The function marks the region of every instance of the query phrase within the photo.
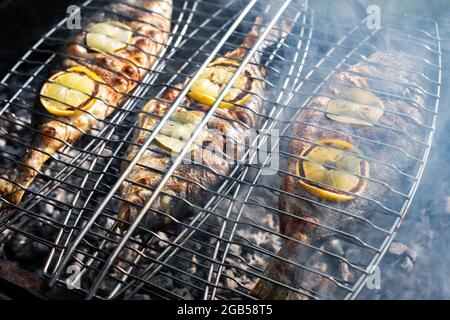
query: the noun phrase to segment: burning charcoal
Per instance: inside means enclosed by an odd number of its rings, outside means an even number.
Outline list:
[[[195,280],[193,279],[191,275],[181,274],[178,278],[186,283],[194,283]]]
[[[192,260],[195,263],[192,263],[190,267],[186,270],[191,274],[193,274],[197,273],[197,266],[198,260],[196,255],[193,255]]]
[[[156,275],[149,281],[153,284],[158,287],[160,287],[164,289],[171,290],[174,286],[174,282],[172,278],[167,276],[161,275]]]
[[[9,259],[17,261],[26,263],[35,261],[39,258],[39,254],[37,253],[32,241],[28,238],[23,235],[19,234],[14,234],[9,241],[5,244],[5,252],[8,258]]]
[[[405,271],[408,273],[411,273],[413,269],[414,265],[414,264],[411,258],[407,256],[399,266]]]
[[[54,207],[55,206],[53,206],[47,202],[43,201],[42,200],[39,204],[40,208],[40,212],[42,212],[47,215],[50,216],[52,216],[53,211]]]
[[[116,221],[113,219],[109,218],[105,218],[105,220],[103,224],[105,229],[110,230],[112,230],[114,225]]]
[[[263,246],[271,243],[270,239],[270,235],[268,233],[259,231],[259,232],[251,234],[249,238],[249,240],[257,246],[266,248]]]
[[[254,278],[252,279],[246,276],[247,275],[243,275],[239,277],[239,281],[240,285],[241,285],[245,288],[249,290],[251,290],[253,287],[255,283],[255,279]]]
[[[11,232],[10,230],[6,230],[1,233],[0,234],[0,259],[5,259],[6,261],[5,244],[8,240],[11,234]]]
[[[135,294],[132,298],[132,300],[141,301],[146,301],[151,300],[151,297],[149,295],[141,294]]]
[[[276,228],[275,219],[274,221],[274,216],[272,214],[268,214],[262,219],[262,223],[269,228],[273,230],[277,229]]]
[[[407,246],[403,244],[398,242],[393,242],[395,243],[392,243],[391,247],[390,247],[388,252],[393,255],[400,256],[402,256],[407,250]]]
[[[66,191],[62,189],[57,189],[57,191],[55,195],[55,199],[60,202],[63,203],[71,203],[73,199],[73,194],[71,194]]]
[[[101,157],[108,158],[112,157],[113,152],[111,152],[113,151],[107,148],[104,148],[101,155],[103,156]]]
[[[159,232],[157,233],[158,239],[159,241],[157,243],[159,248],[164,249],[169,245],[169,239],[167,235],[163,232]]]
[[[407,256],[411,259],[412,262],[415,262],[417,259],[418,255],[416,251],[408,247],[407,251],[406,252]]]
[[[226,259],[225,261],[227,264],[234,265],[238,265],[244,270],[248,270],[248,265],[244,264],[242,264],[240,260],[235,258],[235,257],[229,255]]]
[[[246,259],[247,261],[251,266],[263,268],[266,264],[267,262],[261,257],[255,254],[248,254]]]
[[[355,274],[352,271],[347,263],[342,262],[340,265],[340,275],[343,280],[348,282],[352,282],[354,279]]]
[[[194,298],[191,293],[189,289],[187,288],[175,288],[173,291],[173,293],[185,300],[193,300]]]
[[[319,261],[310,267],[312,268],[312,269],[322,273],[327,273],[329,267],[328,263],[327,263],[323,261]]]
[[[89,161],[83,161],[78,167],[83,170],[88,171],[91,165],[91,162]]]
[[[4,244],[11,235],[11,231],[7,229],[7,230],[4,231],[0,233],[0,244]]]
[[[153,249],[150,249],[147,251],[147,255],[151,257],[157,257],[159,255],[158,251],[157,251]]]
[[[413,263],[417,258],[417,252],[404,244],[398,242],[394,242],[391,246],[389,250],[389,254],[396,256],[403,256],[405,255],[410,258]]]
[[[344,256],[345,254],[342,242],[338,239],[334,239],[330,241],[329,241],[328,245],[326,245],[324,249],[332,253],[336,254],[340,256]]]
[[[177,259],[177,267],[181,270],[186,270],[190,267],[191,263],[188,261],[192,260],[192,258],[191,254],[186,252],[183,252],[179,255],[184,257],[184,259]]]
[[[345,253],[345,258],[349,261],[354,264],[360,265],[365,264],[365,260],[363,256],[361,254],[360,250],[354,249],[348,249]]]
[[[230,251],[231,253],[239,256],[241,254],[242,250],[241,246],[240,246],[236,244],[232,244],[231,246],[230,244]]]
[[[45,168],[47,169],[43,170],[44,175],[47,176],[52,176],[52,170],[49,168]]]
[[[196,242],[191,242],[192,250],[196,252],[201,252],[202,250],[202,245],[200,243]]]
[[[239,286],[238,285],[234,279],[234,274],[232,270],[228,269],[224,271],[225,275],[223,276],[224,280],[224,283],[226,288],[235,289]]]

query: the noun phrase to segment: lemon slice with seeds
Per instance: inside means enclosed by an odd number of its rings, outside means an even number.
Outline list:
[[[350,88],[344,90],[337,94],[335,98],[330,101],[327,107],[327,117],[335,121],[342,123],[358,125],[371,126],[376,123],[377,123],[384,113],[384,106],[381,100],[369,90],[358,88]]]
[[[234,60],[223,58],[219,58],[209,65],[201,75],[194,83],[188,95],[192,99],[211,107],[215,102],[223,89],[234,75],[240,64],[240,63]],[[253,70],[248,66],[233,84],[226,94],[219,106],[222,108],[234,109],[237,105],[245,105],[251,98],[251,91],[255,88],[256,82],[256,76]]]
[[[300,178],[299,182],[302,187],[316,196],[328,200],[340,202],[346,202],[354,199],[354,195],[359,195],[363,194],[367,186],[367,179],[369,176],[369,163],[357,156],[361,154],[360,150],[348,142],[337,139],[325,139],[317,142],[317,146],[310,146],[305,149],[300,156],[304,159],[297,162],[297,174]]]
[[[82,67],[74,67],[65,71],[54,74],[43,86],[40,93],[40,100],[43,106],[51,113],[58,116],[70,116],[90,109],[96,101],[95,96],[97,95],[99,86],[98,83],[101,79],[89,69]]]
[[[114,53],[126,48],[132,41],[133,36],[133,32],[130,27],[120,22],[116,21],[110,21],[96,24],[92,27],[90,32],[86,36],[86,43],[89,48],[95,50],[102,52],[110,53]]]

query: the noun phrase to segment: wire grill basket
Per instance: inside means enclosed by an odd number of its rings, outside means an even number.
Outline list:
[[[339,16],[332,19],[314,13],[306,3],[297,1],[250,1],[246,4],[231,0],[223,4],[200,0],[175,1],[169,40],[158,62],[121,108],[74,145],[68,145],[47,164],[19,207],[0,217],[0,231],[22,235],[42,245],[46,254],[44,273],[51,284],[68,285],[83,297],[105,299],[120,298],[133,299],[142,296],[159,299],[253,299],[251,291],[259,278],[312,299],[355,298],[386,251],[407,211],[426,163],[434,132],[441,85],[441,53],[439,29],[434,21],[411,17],[384,16],[382,28],[368,29],[367,19]],[[420,90],[427,104],[418,107],[424,116],[420,137],[409,137],[421,150],[407,161],[415,163],[407,173],[392,167],[394,173],[405,177],[401,186],[392,186],[379,181],[369,181],[392,191],[392,199],[384,201],[369,199],[377,208],[377,213],[360,220],[357,226],[345,231],[328,225],[318,225],[344,240],[309,245],[313,255],[329,257],[340,265],[338,275],[317,263],[307,264],[290,261],[285,262],[305,270],[319,282],[323,279],[334,289],[328,292],[308,285],[293,286],[265,277],[264,270],[271,259],[282,259],[276,254],[288,237],[279,232],[278,221],[283,212],[279,206],[279,198],[286,194],[280,187],[288,159],[294,156],[287,151],[287,143],[293,139],[290,129],[298,114],[333,76],[362,61],[375,52],[385,50],[402,52],[422,66],[423,70],[398,70],[420,79],[416,87],[399,83],[406,90]],[[199,185],[207,196],[204,204],[186,203],[193,212],[187,219],[176,219],[151,207],[182,160],[183,154],[172,160],[173,165],[163,172],[163,180],[146,204],[139,208],[142,219],[149,210],[168,217],[168,225],[158,229],[148,228],[143,220],[121,221],[117,215],[117,207],[125,201],[117,191],[130,174],[120,166],[131,169],[138,164],[139,155],[131,161],[126,161],[126,153],[138,124],[137,119],[145,103],[171,88],[185,96],[196,77],[214,58],[237,48],[253,25],[257,16],[262,16],[265,30],[246,56],[238,72],[254,62],[253,58],[259,55],[268,75],[264,80],[268,97],[261,97],[269,108],[267,114],[255,114],[260,126],[248,145],[242,159],[236,159],[230,174],[220,177],[221,183],[215,189]],[[0,139],[3,145],[0,165],[2,169],[20,161],[20,152],[30,144],[34,116],[40,112],[30,107],[38,94],[36,86],[59,53],[55,48],[64,44],[65,24],[64,20],[41,39],[14,67],[0,84],[11,93],[1,104],[0,119],[4,124]],[[259,48],[273,30],[278,29],[283,20],[294,26],[287,35],[262,53]],[[181,103],[181,98],[172,104],[168,113],[140,146],[141,150],[151,149],[153,140],[169,117]],[[105,1],[93,1],[84,3],[80,10],[100,10]],[[205,123],[214,116],[218,101],[207,113]],[[352,212],[333,206],[332,210],[351,216]],[[127,231],[119,230],[120,223],[128,224]],[[380,89],[379,95],[391,94]],[[412,45],[417,50],[407,51]]]

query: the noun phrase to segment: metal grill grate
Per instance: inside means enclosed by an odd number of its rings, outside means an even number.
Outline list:
[[[297,1],[250,1],[245,7],[238,1],[227,1],[224,6],[207,1],[175,1],[172,31],[164,55],[149,75],[132,94],[125,105],[75,145],[66,147],[45,167],[39,178],[29,189],[25,200],[14,212],[4,215],[0,221],[3,230],[23,235],[50,248],[44,271],[52,284],[66,285],[68,267],[75,266],[80,272],[74,282],[80,281],[79,293],[90,298],[135,298],[141,295],[162,299],[177,298],[229,299],[236,298],[254,298],[250,293],[258,279],[264,279],[310,298],[355,298],[378,263],[395,235],[413,197],[427,159],[435,126],[440,93],[441,52],[439,32],[436,22],[412,17],[386,16],[381,29],[369,30],[365,22],[339,16],[331,24],[329,17],[320,16]],[[276,253],[287,237],[278,232],[278,215],[290,213],[279,209],[279,197],[287,194],[280,189],[281,179],[286,173],[286,160],[297,156],[287,152],[286,144],[293,139],[289,131],[298,114],[334,75],[367,58],[375,51],[390,49],[408,53],[411,45],[418,49],[409,58],[422,62],[423,70],[402,70],[421,79],[417,87],[426,97],[426,106],[419,106],[426,122],[420,126],[423,136],[409,138],[421,148],[418,154],[407,158],[415,163],[407,173],[381,162],[406,179],[401,187],[388,185],[374,179],[369,181],[392,190],[392,198],[382,202],[372,199],[366,199],[378,207],[377,212],[368,218],[359,217],[358,229],[340,230],[334,226],[318,225],[345,240],[342,252],[327,244],[306,244],[315,255],[330,257],[339,263],[349,277],[323,270],[320,265],[285,261],[315,276],[315,281],[328,283],[328,293],[320,288],[293,287],[265,277],[263,271],[270,259],[282,259]],[[264,100],[270,108],[268,113],[255,115],[262,125],[243,157],[215,190],[202,187],[208,195],[205,205],[200,206],[183,199],[196,212],[189,220],[172,220],[170,226],[156,230],[150,229],[138,219],[124,233],[118,229],[117,207],[124,201],[118,194],[118,188],[127,177],[120,169],[137,123],[136,118],[145,102],[189,79],[179,94],[186,95],[190,85],[213,58],[238,47],[252,25],[257,14],[273,18],[264,20],[265,31],[254,47],[250,49],[237,74],[259,54],[264,55],[263,63],[268,73],[265,83],[269,94]],[[18,160],[19,151],[29,144],[28,134],[32,126],[30,113],[39,113],[30,107],[43,73],[58,54],[55,47],[64,43],[64,20],[26,54],[1,83],[13,93],[2,108],[0,119],[8,124],[0,136],[5,145],[13,145],[12,151],[5,147],[1,155],[1,167],[5,168]],[[259,52],[258,47],[274,27],[287,20],[295,24],[294,29],[281,41],[265,52]],[[144,151],[148,147],[170,115],[166,115],[141,147]],[[143,209],[142,218],[147,209],[161,215],[168,215],[150,208],[151,203],[164,188],[161,183]],[[104,1],[87,1],[81,10],[98,10]],[[343,215],[354,216],[344,209],[319,202],[318,206],[324,206]],[[183,153],[164,174],[169,179]],[[202,123],[208,122],[217,107],[216,102]],[[176,100],[168,113],[172,113],[182,101]],[[127,165],[130,169],[137,164],[137,158]],[[279,163],[274,172],[271,168],[278,158]],[[380,89],[379,95],[393,95]],[[375,156],[368,161],[379,163]],[[413,87],[402,84],[409,91]]]

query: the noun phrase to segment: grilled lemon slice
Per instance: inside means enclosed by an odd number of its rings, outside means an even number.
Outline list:
[[[172,120],[183,124],[187,124],[198,125],[201,121],[203,117],[204,113],[199,111],[180,111],[178,112],[174,112],[170,118]]]
[[[97,100],[95,97],[98,93],[99,83],[101,79],[89,69],[82,67],[74,67],[65,71],[54,74],[43,86],[40,93],[40,100],[43,106],[51,113],[58,116],[71,116],[77,113],[90,109]]]
[[[384,113],[384,105],[380,99],[370,91],[359,88],[349,88],[338,93],[335,98],[330,101],[327,107],[327,116],[333,120],[342,123],[358,125],[371,126],[376,123],[377,123]]]
[[[186,143],[195,131],[197,125],[201,122],[203,113],[192,111],[178,111],[173,114],[161,130],[160,134],[157,135],[155,139],[156,143],[163,149],[170,152],[180,153]],[[203,135],[200,136],[198,143],[201,143],[203,139]]]
[[[173,152],[177,153],[177,154],[181,152],[186,142],[187,141],[185,141],[168,136],[164,135],[158,135],[155,139],[155,140],[160,147],[164,150],[168,152]]]
[[[91,33],[98,33],[123,42],[128,44],[132,38],[133,34],[130,27],[127,25],[118,21],[111,21],[95,24],[91,29]]]
[[[192,99],[211,107],[213,105],[223,89],[230,80],[240,65],[239,62],[230,59],[220,58],[210,64],[197,80],[194,83],[188,95]],[[219,106],[222,108],[234,109],[236,105],[245,105],[251,98],[251,92],[254,88],[256,84],[256,75],[250,67],[247,67],[233,84],[226,94]]]
[[[348,142],[337,139],[325,139],[317,142],[317,146],[312,146],[305,148],[301,155],[302,160],[297,161],[297,174],[300,178],[299,183],[305,189],[316,196],[328,200],[342,202],[353,200],[355,195],[359,195],[363,194],[367,186],[367,179],[369,176],[369,164],[364,160],[358,157],[361,151]]]
[[[133,36],[133,32],[130,27],[124,24],[117,21],[111,21],[96,24],[92,27],[90,32],[86,36],[86,43],[89,48],[95,50],[102,52],[110,53],[114,53],[126,48],[132,41]]]
[[[183,140],[188,140],[191,136],[195,129],[194,125],[190,123],[182,123],[171,120],[168,120],[162,129],[160,134],[164,135]]]

